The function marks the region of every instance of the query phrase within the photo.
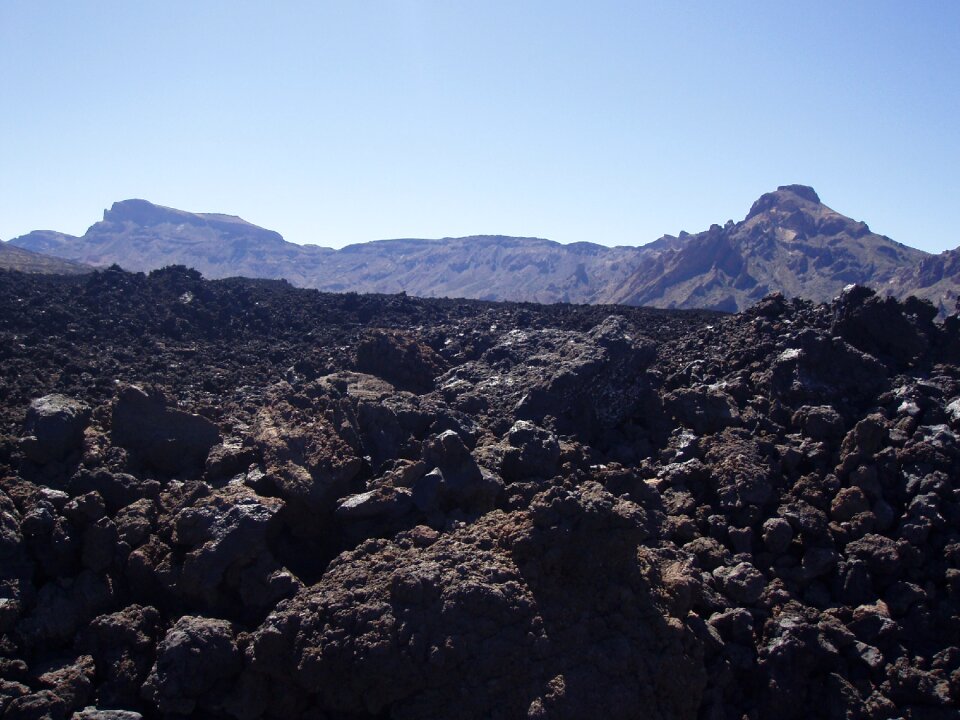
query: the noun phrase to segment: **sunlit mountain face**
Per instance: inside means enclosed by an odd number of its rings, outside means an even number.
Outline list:
[[[713,226],[701,233],[666,236],[645,245],[611,247],[583,242],[564,245],[544,239],[497,236],[382,240],[335,249],[287,242],[278,234],[229,215],[186,212],[157,206],[141,199],[118,202],[80,238],[44,230],[11,240],[13,246],[97,266],[117,265],[132,271],[147,271],[174,264],[196,268],[208,279],[238,276],[287,280],[297,286],[333,291],[405,293],[423,297],[458,297],[495,300],[641,305],[668,308],[706,308],[734,312],[751,306],[771,291],[825,303],[851,283],[869,284],[883,294],[904,297],[914,294],[932,301],[942,315],[954,308],[959,285],[956,259],[949,253],[936,257],[872,232],[866,223],[850,219],[823,204],[813,188],[789,184],[759,198],[742,221]]]

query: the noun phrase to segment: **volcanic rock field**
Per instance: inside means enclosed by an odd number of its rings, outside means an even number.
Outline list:
[[[854,286],[824,306],[773,295],[739,315],[612,306],[542,305],[316,292],[278,281],[204,280],[197,272],[174,266],[145,275],[110,269],[75,278],[0,272],[0,718],[7,720],[300,719],[304,720],[576,718],[694,720],[957,718],[960,681],[960,316],[939,322],[929,302],[886,299]]]

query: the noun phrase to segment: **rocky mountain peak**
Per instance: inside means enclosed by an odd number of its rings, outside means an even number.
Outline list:
[[[759,214],[773,210],[791,213],[803,209],[814,209],[810,206],[821,206],[820,198],[812,187],[794,184],[790,185],[779,186],[776,191],[764,194],[753,204],[746,218],[747,221]]]
[[[789,185],[779,186],[777,190],[778,193],[791,193],[810,202],[818,203],[822,202],[813,187],[796,184]]]

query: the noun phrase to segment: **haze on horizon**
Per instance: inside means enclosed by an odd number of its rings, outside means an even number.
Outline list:
[[[905,244],[935,253],[958,245],[955,215],[960,189],[960,46],[960,3],[767,3],[485,2],[386,0],[380,3],[282,2],[271,8],[235,2],[60,3],[43,0],[7,0],[0,5],[0,139],[0,238],[5,240],[38,228],[81,234],[115,201],[136,197],[183,210],[232,214],[281,233],[289,241],[334,246],[385,238],[501,234],[632,245],[742,217],[758,196],[790,182],[812,185],[826,204]]]

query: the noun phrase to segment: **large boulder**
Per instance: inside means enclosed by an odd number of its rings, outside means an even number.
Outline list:
[[[288,387],[281,385],[271,389],[268,403],[258,413],[254,432],[255,446],[263,459],[268,489],[287,503],[287,516],[297,533],[307,536],[318,531],[318,520],[333,513],[338,499],[348,494],[353,487],[351,482],[363,468],[363,460],[342,433],[350,430],[349,417],[343,414],[338,402],[330,400],[330,393],[338,391],[325,386],[332,381],[321,379],[311,389],[312,398],[293,397]],[[380,382],[377,392],[383,392],[388,385]]]
[[[199,500],[179,511],[173,521],[172,544],[184,555],[176,586],[176,594],[205,609],[240,617],[260,617],[284,597],[293,594],[300,585],[275,559],[267,542],[279,532],[278,514],[284,503],[276,498],[261,497],[243,485],[231,484]]]
[[[101,680],[98,689],[98,700],[104,704],[113,707],[129,707],[137,703],[139,692],[151,666],[154,649],[160,629],[160,615],[154,607],[131,605],[118,612],[99,616],[89,623],[78,636],[79,646],[94,658]]]
[[[502,485],[499,478],[481,469],[458,434],[451,429],[425,439],[422,452],[425,463],[432,469],[415,482],[412,489],[412,499],[417,508],[426,513],[438,510],[444,512],[457,509],[470,513],[484,512],[492,508]]]
[[[561,452],[559,442],[554,434],[527,421],[518,420],[511,428],[506,438],[509,448],[504,455],[504,472],[514,477],[535,476],[550,478],[558,468]]]
[[[720,387],[693,387],[677,389],[665,395],[663,399],[664,409],[681,425],[691,429],[698,434],[714,433],[730,426],[740,424],[740,414],[734,399]]]
[[[394,331],[377,330],[369,333],[359,344],[356,351],[356,362],[359,370],[383,378],[399,388],[415,392],[429,392],[433,387],[434,379],[446,369],[442,358],[429,347],[421,342],[415,337]]]
[[[42,464],[62,459],[70,453],[81,448],[85,429],[89,423],[91,412],[89,407],[83,403],[60,394],[50,394],[32,401],[27,413],[24,436],[21,440],[21,448],[30,460]]]
[[[864,401],[874,398],[888,385],[888,373],[884,364],[871,355],[851,345],[841,337],[831,336],[813,329],[805,329],[790,341],[792,345],[778,354],[764,374],[769,380],[771,396],[796,404],[826,405],[838,399]]]
[[[649,532],[642,508],[605,492],[597,483],[575,491],[549,491],[536,500],[530,512],[490,512],[473,524],[444,535],[400,534],[395,541],[370,540],[334,561],[320,582],[278,607],[255,633],[246,654],[253,672],[268,679],[274,694],[337,716],[380,715],[396,718],[635,717],[640,708],[648,718],[695,718],[705,680],[697,642],[678,620],[667,617],[637,561],[637,542]]]
[[[859,285],[847,287],[833,305],[834,315],[831,331],[859,349],[877,356],[890,359],[900,365],[905,365],[926,352],[929,346],[929,339],[920,322],[925,318],[932,331],[931,318],[937,314],[931,304],[929,317],[919,318],[905,314],[906,306],[891,297],[880,298],[872,289]],[[914,304],[922,303],[914,298]]]
[[[59,659],[45,663],[33,669],[33,684],[42,690],[49,690],[58,697],[66,708],[75,709],[83,706],[88,702],[92,694],[95,672],[94,659],[87,654],[65,662]]]
[[[195,711],[214,712],[226,702],[233,684],[242,664],[232,625],[226,621],[201,617],[183,616],[172,626],[158,646],[156,660],[142,688],[142,697],[164,714],[189,714]]]
[[[36,605],[30,613],[19,622],[16,628],[17,634],[27,648],[54,648],[72,643],[77,632],[94,617],[110,610],[115,600],[115,592],[109,577],[102,577],[89,570],[85,570],[69,583],[48,582],[39,591]]]
[[[461,395],[482,395],[492,414],[499,417],[528,420],[544,427],[551,422],[559,432],[578,432],[586,436],[607,431],[628,417],[634,416],[653,400],[649,379],[645,372],[656,354],[655,346],[620,316],[610,316],[587,333],[555,329],[510,330],[499,337],[498,341],[477,360],[464,363],[437,379],[438,390],[454,402]],[[508,424],[499,431],[507,432]]]
[[[130,385],[121,390],[114,405],[112,420],[112,434],[114,443],[134,453],[143,464],[151,468],[170,475],[185,474],[199,475],[202,471],[210,449],[221,440],[217,425],[204,417],[168,407],[163,395],[155,392],[149,393],[138,387]]]

